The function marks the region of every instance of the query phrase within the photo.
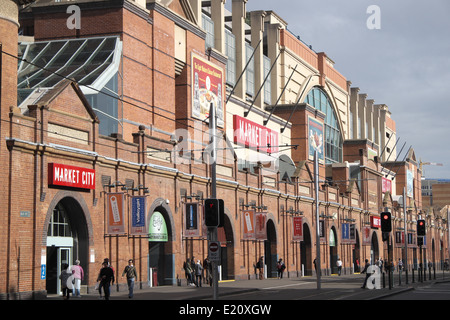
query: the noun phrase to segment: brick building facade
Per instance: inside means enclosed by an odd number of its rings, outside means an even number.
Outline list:
[[[2,255],[0,281],[0,295],[6,299],[35,297],[59,292],[60,263],[80,260],[86,274],[83,286],[90,290],[94,287],[101,262],[108,257],[118,277],[130,257],[135,260],[140,288],[156,282],[160,285],[173,285],[185,277],[183,265],[187,258],[204,259],[208,254],[207,233],[202,212],[202,200],[211,196],[211,176],[208,121],[209,102],[216,106],[218,119],[217,195],[225,201],[225,222],[218,232],[221,243],[221,278],[243,280],[256,277],[255,263],[263,255],[267,277],[276,276],[276,262],[280,257],[286,262],[288,277],[313,276],[316,253],[316,231],[313,148],[319,151],[319,208],[321,268],[325,274],[336,273],[336,259],[341,258],[345,273],[355,272],[364,260],[387,259],[388,255],[378,224],[380,211],[389,210],[393,216],[393,261],[404,256],[404,245],[396,239],[408,238],[408,263],[411,269],[418,262],[415,222],[421,213],[420,171],[412,148],[403,161],[398,161],[395,143],[395,124],[386,105],[375,105],[333,67],[333,61],[324,53],[316,53],[286,30],[286,23],[272,11],[245,12],[246,0],[233,0],[231,13],[224,8],[225,1],[203,2],[199,0],[160,1],[131,1],[125,0],[71,1],[75,11],[68,11],[69,3],[42,0],[22,10],[20,16],[21,39],[17,35],[17,11],[11,14],[11,20],[0,19],[2,50],[1,140],[0,155],[3,164],[0,175],[6,191],[1,195],[2,206],[0,244]],[[448,228],[445,219],[430,223],[426,258],[437,264],[448,258]],[[407,188],[408,209],[405,222],[399,199]],[[76,8],[80,8],[81,28],[70,28],[68,22],[77,19]],[[117,277],[116,289],[126,286],[125,281]],[[15,1],[1,0],[14,8]],[[407,236],[401,236],[406,224]]]

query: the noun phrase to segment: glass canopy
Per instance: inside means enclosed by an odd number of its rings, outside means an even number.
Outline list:
[[[65,78],[72,79],[79,84],[81,89],[100,119],[100,133],[106,135],[117,131],[119,122],[118,115],[119,93],[118,78],[122,47],[119,37],[97,37],[95,38],[55,40],[29,43],[25,42],[19,43],[19,50],[18,79],[18,106],[24,103],[31,104],[29,100],[36,89],[52,88]]]

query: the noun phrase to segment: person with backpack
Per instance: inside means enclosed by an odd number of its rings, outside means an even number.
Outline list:
[[[283,273],[286,268],[285,264],[284,263],[281,258],[280,258],[277,263],[277,269],[278,279],[282,279],[283,277]]]

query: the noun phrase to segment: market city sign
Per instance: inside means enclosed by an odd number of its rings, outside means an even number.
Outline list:
[[[240,145],[251,148],[257,148],[258,151],[263,152],[272,153],[276,153],[279,151],[278,144],[278,132],[265,127],[246,119],[237,115],[233,115],[234,143]]]
[[[87,189],[95,189],[95,170],[85,168],[54,163],[48,163],[48,184],[54,186],[60,186],[76,188]]]

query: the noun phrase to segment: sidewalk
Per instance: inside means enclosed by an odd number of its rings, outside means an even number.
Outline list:
[[[412,278],[409,274],[409,282],[406,286],[404,276],[402,280],[402,285],[399,285],[398,274],[394,274],[393,283],[393,287],[389,290],[388,280],[386,275],[385,282],[385,288],[383,288],[383,282],[381,282],[381,289],[361,289],[365,276],[360,274],[322,276],[319,290],[316,277],[287,278],[279,279],[228,281],[219,282],[218,299],[233,300],[235,295],[260,291],[281,291],[284,289],[289,289],[296,294],[293,300],[372,300],[381,298],[409,290],[413,290],[416,286],[428,285],[438,281],[450,281],[450,274],[446,272],[444,276],[442,274],[436,274],[436,280],[428,280],[423,282],[419,282],[416,275],[414,284]],[[213,292],[212,288],[205,284],[199,288],[186,285],[186,281],[183,280],[181,286],[164,286],[139,289],[139,285],[135,287],[133,300],[213,300]],[[116,286],[112,286],[110,300],[130,300],[128,297],[128,291],[124,289],[117,291]],[[97,291],[91,292],[87,294],[85,294],[80,298],[75,298],[71,296],[69,300],[99,300],[99,295]],[[50,300],[63,300],[59,295],[51,295],[46,298]]]

